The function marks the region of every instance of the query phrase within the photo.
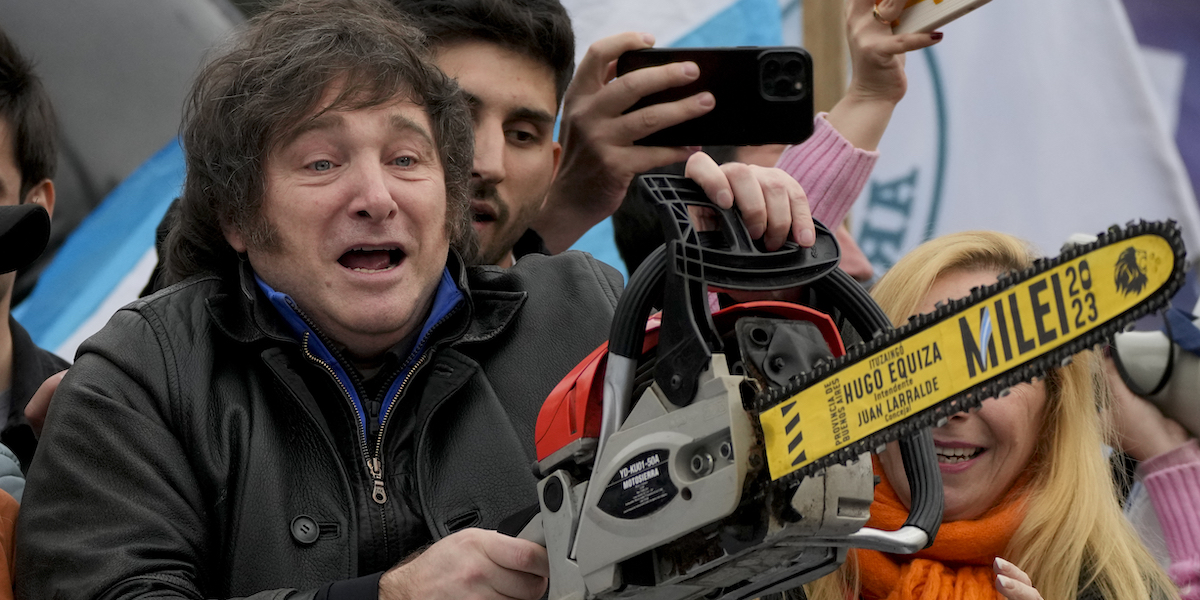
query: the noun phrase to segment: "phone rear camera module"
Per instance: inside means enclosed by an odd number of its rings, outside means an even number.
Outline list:
[[[773,100],[793,100],[804,96],[807,92],[805,81],[805,63],[795,53],[773,53],[761,56],[759,62],[761,92],[765,98]]]

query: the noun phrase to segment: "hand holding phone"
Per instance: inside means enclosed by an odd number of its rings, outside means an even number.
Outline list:
[[[812,61],[807,52],[797,47],[740,47],[736,48],[648,49],[625,52],[617,61],[618,76],[643,68],[673,63],[694,62],[699,68],[699,77],[690,83],[645,96],[624,112],[629,113],[648,106],[678,100],[705,91],[714,94],[716,105],[712,111],[697,118],[663,129],[638,140],[634,144],[649,146],[679,146],[793,144],[803,142],[812,132]]]
[[[715,106],[711,94],[703,93],[630,113],[626,110],[642,97],[663,90],[688,84],[700,76],[695,64],[671,64],[615,77],[616,61],[626,51],[651,48],[656,40],[648,33],[627,32],[601,39],[591,45],[581,60],[564,98],[559,140],[562,148],[558,172],[552,183],[546,202],[534,226],[551,252],[563,252],[593,226],[614,213],[620,205],[634,176],[658,167],[685,161],[696,149],[686,147],[636,146],[633,142],[665,127],[686,121],[709,112]]]
[[[931,0],[919,0],[905,8],[893,26],[893,33],[931,32],[989,2],[991,0],[942,0],[938,2]]]

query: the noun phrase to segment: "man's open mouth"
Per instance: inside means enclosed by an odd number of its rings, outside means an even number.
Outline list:
[[[373,273],[387,271],[399,265],[405,257],[405,253],[400,248],[377,248],[361,247],[352,249],[344,253],[338,260],[341,265],[356,272],[367,273]]]
[[[978,447],[958,447],[954,448],[939,446],[935,446],[935,451],[937,455],[937,460],[939,464],[955,464],[969,461],[985,450]]]
[[[477,201],[473,201],[470,207],[474,221],[478,223],[490,223],[496,221],[496,215],[493,207],[490,203]]]

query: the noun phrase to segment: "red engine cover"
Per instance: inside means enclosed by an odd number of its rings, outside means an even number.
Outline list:
[[[587,438],[599,438],[602,414],[603,382],[608,351],[606,343],[595,350],[570,372],[553,390],[543,405],[536,424],[535,437],[538,462],[542,461],[563,449]],[[723,334],[732,330],[736,321],[741,317],[754,315],[779,317],[792,320],[805,320],[815,324],[835,357],[845,355],[845,348],[833,320],[826,314],[805,306],[779,301],[758,301],[737,304],[713,313],[713,320],[718,332]],[[656,314],[648,323],[642,352],[657,346],[659,322]]]

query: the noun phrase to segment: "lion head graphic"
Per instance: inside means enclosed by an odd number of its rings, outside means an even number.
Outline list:
[[[1121,252],[1116,262],[1115,269],[1115,283],[1117,290],[1126,295],[1140,293],[1148,283],[1148,279],[1145,270],[1146,251],[1138,251],[1132,246]]]

